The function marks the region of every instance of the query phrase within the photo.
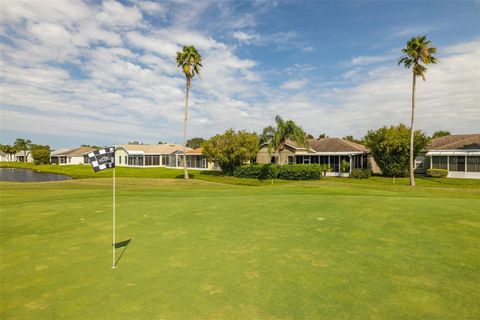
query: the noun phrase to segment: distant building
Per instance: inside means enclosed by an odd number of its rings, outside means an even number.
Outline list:
[[[72,149],[61,149],[51,152],[50,157],[50,163],[53,164],[63,165],[78,164],[85,164],[89,163],[88,153],[97,150],[90,147],[79,147]]]
[[[267,143],[262,145],[257,155],[256,159],[256,163],[306,164],[323,164],[330,165],[332,171],[326,175],[337,176],[348,176],[354,168],[369,168],[376,173],[381,172],[371,156],[369,156],[369,151],[364,145],[338,138],[322,138],[320,139],[308,139],[308,147],[298,146],[294,141],[287,141],[280,155],[276,152],[269,153]],[[348,170],[342,173],[341,166],[342,162],[348,162]],[[279,159],[279,155],[283,158]]]
[[[26,152],[22,150],[23,151],[18,151],[14,156],[15,161],[20,162],[33,162],[33,158],[30,150],[27,150]],[[26,158],[26,161],[25,160]]]
[[[176,144],[139,145],[127,144],[116,146],[115,158],[116,166],[143,167],[158,167],[183,168],[183,146]],[[218,169],[213,163],[209,163],[203,154],[201,148],[195,149],[187,148],[186,156],[187,160],[187,167],[193,169],[214,170]]]
[[[462,135],[450,135],[432,139],[428,146],[417,155],[415,162],[415,173],[425,173],[427,169],[431,168],[448,170],[448,177],[457,178],[469,178],[480,179],[480,134],[466,134]]]

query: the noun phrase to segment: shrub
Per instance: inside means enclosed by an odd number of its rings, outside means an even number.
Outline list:
[[[299,164],[293,165],[285,165],[281,167],[279,173],[278,177],[281,179],[290,180],[318,180],[322,177],[323,169],[320,165],[316,164],[307,165]]]
[[[427,169],[427,176],[432,177],[439,178],[443,178],[447,177],[448,174],[448,170],[442,169]]]
[[[320,165],[321,167],[322,172],[324,177],[325,177],[327,172],[331,172],[333,170],[331,166],[328,164],[322,164],[324,165]]]
[[[369,169],[364,169],[356,168],[358,169],[353,169],[350,175],[351,178],[358,179],[368,179],[371,175],[371,170]]]
[[[252,164],[250,165],[245,165],[238,167],[234,170],[234,176],[241,178],[264,179],[274,179],[278,177],[279,170],[279,166],[275,164]]]
[[[340,169],[342,173],[346,173],[349,172],[350,168],[350,164],[347,160],[343,159],[340,164]]]

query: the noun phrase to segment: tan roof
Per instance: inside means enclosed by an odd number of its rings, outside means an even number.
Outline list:
[[[442,150],[465,149],[480,149],[480,134],[464,134],[462,135],[450,135],[442,137],[432,139],[428,146],[425,148],[428,150]]]
[[[97,150],[97,149],[89,147],[81,147],[77,148],[71,149],[61,154],[62,155],[70,157],[79,157],[84,155],[90,152]]]
[[[146,154],[169,154],[173,153],[177,151],[183,150],[183,146],[176,144],[168,144],[146,145],[137,145],[128,144],[124,145],[121,145],[117,147],[122,148],[128,152],[142,152]],[[191,148],[187,148],[187,151],[191,150]]]
[[[204,148],[201,147],[197,148],[190,150],[185,153],[189,154],[196,154],[201,155],[203,150],[203,149]]]
[[[369,150],[364,146],[360,144],[339,138],[323,138],[319,139],[309,139],[308,143],[311,149],[317,152],[369,152]],[[286,143],[296,148],[302,148],[292,141],[288,140]]]

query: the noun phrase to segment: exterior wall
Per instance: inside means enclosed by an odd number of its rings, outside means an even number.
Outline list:
[[[14,161],[20,162],[24,162],[23,158],[23,156],[24,158],[23,152],[24,151],[17,153],[13,156],[12,157],[16,160]],[[25,162],[33,162],[33,158],[30,151],[27,151],[27,161]]]
[[[461,178],[476,179],[480,179],[480,172],[468,172],[454,171],[450,171],[449,170],[447,178]]]
[[[270,155],[268,152],[268,148],[266,147],[262,147],[257,154],[256,161],[257,163],[266,164],[271,163],[271,157],[275,155],[277,162],[275,163],[280,163],[279,159],[278,158],[278,152],[272,152]],[[282,160],[281,158],[281,163],[286,164],[288,163],[288,158],[289,156],[293,156],[295,155],[295,151],[294,149],[287,146],[286,146],[284,150],[281,152]]]
[[[380,168],[373,157],[374,156],[369,155],[368,158],[368,164],[372,172],[372,173],[377,174],[382,174],[382,172]]]
[[[415,159],[415,168],[414,172],[420,174],[424,174],[430,167],[430,157],[426,156],[426,153],[424,152],[419,152],[416,158]]]
[[[67,163],[65,164],[70,165],[81,164],[85,164],[84,160],[84,156],[82,155],[83,156],[67,157]]]
[[[128,166],[128,160],[126,161],[125,156],[128,159],[128,155],[126,151],[123,149],[120,148],[115,150],[115,165],[123,167]]]

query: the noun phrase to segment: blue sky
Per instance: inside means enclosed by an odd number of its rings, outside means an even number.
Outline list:
[[[331,1],[212,1],[153,2],[149,1],[93,2],[83,1],[2,1],[0,41],[2,55],[1,74],[1,143],[12,143],[15,138],[22,137],[57,148],[88,144],[106,145],[137,140],[146,143],[161,141],[181,142],[184,95],[184,80],[174,64],[175,52],[185,44],[194,44],[203,55],[204,63],[201,79],[195,79],[192,91],[188,135],[207,138],[230,127],[258,131],[272,123],[276,114],[294,120],[310,133],[342,137],[346,135],[363,136],[368,130],[409,120],[411,72],[395,65],[400,51],[410,37],[425,33],[439,49],[440,64],[428,67],[427,81],[418,84],[417,127],[431,134],[434,130],[445,129],[455,133],[471,133],[480,131],[480,2],[440,1]]]

